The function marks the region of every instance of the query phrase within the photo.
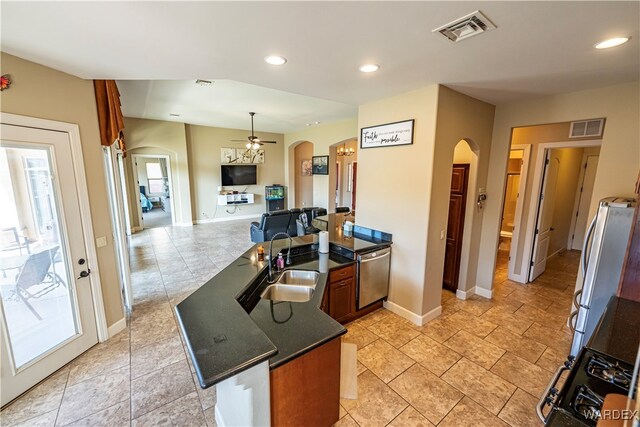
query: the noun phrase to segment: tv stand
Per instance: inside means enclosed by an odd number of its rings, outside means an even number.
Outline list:
[[[255,195],[252,193],[240,193],[236,194],[217,195],[217,205],[221,206],[224,205],[232,205],[251,204],[255,203]]]

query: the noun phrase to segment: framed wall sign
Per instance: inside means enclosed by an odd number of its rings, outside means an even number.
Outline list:
[[[413,144],[413,137],[414,119],[362,128],[360,138],[360,148],[371,148],[404,145],[409,145]]]
[[[328,168],[328,164],[329,156],[312,156],[312,171],[313,175],[328,175],[329,173]]]

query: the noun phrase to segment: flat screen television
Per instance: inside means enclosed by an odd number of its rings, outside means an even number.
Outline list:
[[[221,169],[222,185],[225,186],[252,185],[257,185],[257,165],[221,165]]]

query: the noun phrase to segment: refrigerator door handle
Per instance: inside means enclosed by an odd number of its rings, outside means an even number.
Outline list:
[[[591,237],[595,228],[597,217],[597,213],[592,220],[583,243],[583,247],[581,257],[582,258],[581,263],[583,279],[586,274],[586,271],[588,263],[588,250],[590,242]]]
[[[576,311],[572,312],[568,320],[568,325],[572,333],[575,333],[576,331],[575,326],[575,322],[571,320],[577,319],[578,311],[577,309]]]

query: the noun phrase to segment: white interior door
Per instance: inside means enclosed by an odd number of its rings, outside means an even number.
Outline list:
[[[529,281],[533,281],[544,272],[546,265],[547,255],[553,229],[552,225],[555,200],[555,196],[559,165],[559,159],[548,151],[543,178],[543,184],[541,193],[535,233],[533,250],[529,277]]]
[[[133,302],[133,295],[130,277],[129,256],[125,220],[123,189],[119,178],[118,167],[118,151],[111,146],[104,148],[105,160],[105,169],[107,177],[112,224],[114,232],[114,245],[118,266],[121,288],[125,306],[128,311],[131,311]]]
[[[2,124],[0,147],[0,222],[2,237],[0,244],[0,285],[1,303],[0,347],[2,362],[0,369],[1,385],[0,401],[4,405],[98,342],[96,321],[92,298],[90,272],[79,201],[79,197],[87,198],[88,194],[78,194],[69,133]]]
[[[599,157],[598,155],[588,155],[586,158],[585,167],[582,180],[577,212],[571,248],[575,250],[582,250],[586,230],[589,210]]]

